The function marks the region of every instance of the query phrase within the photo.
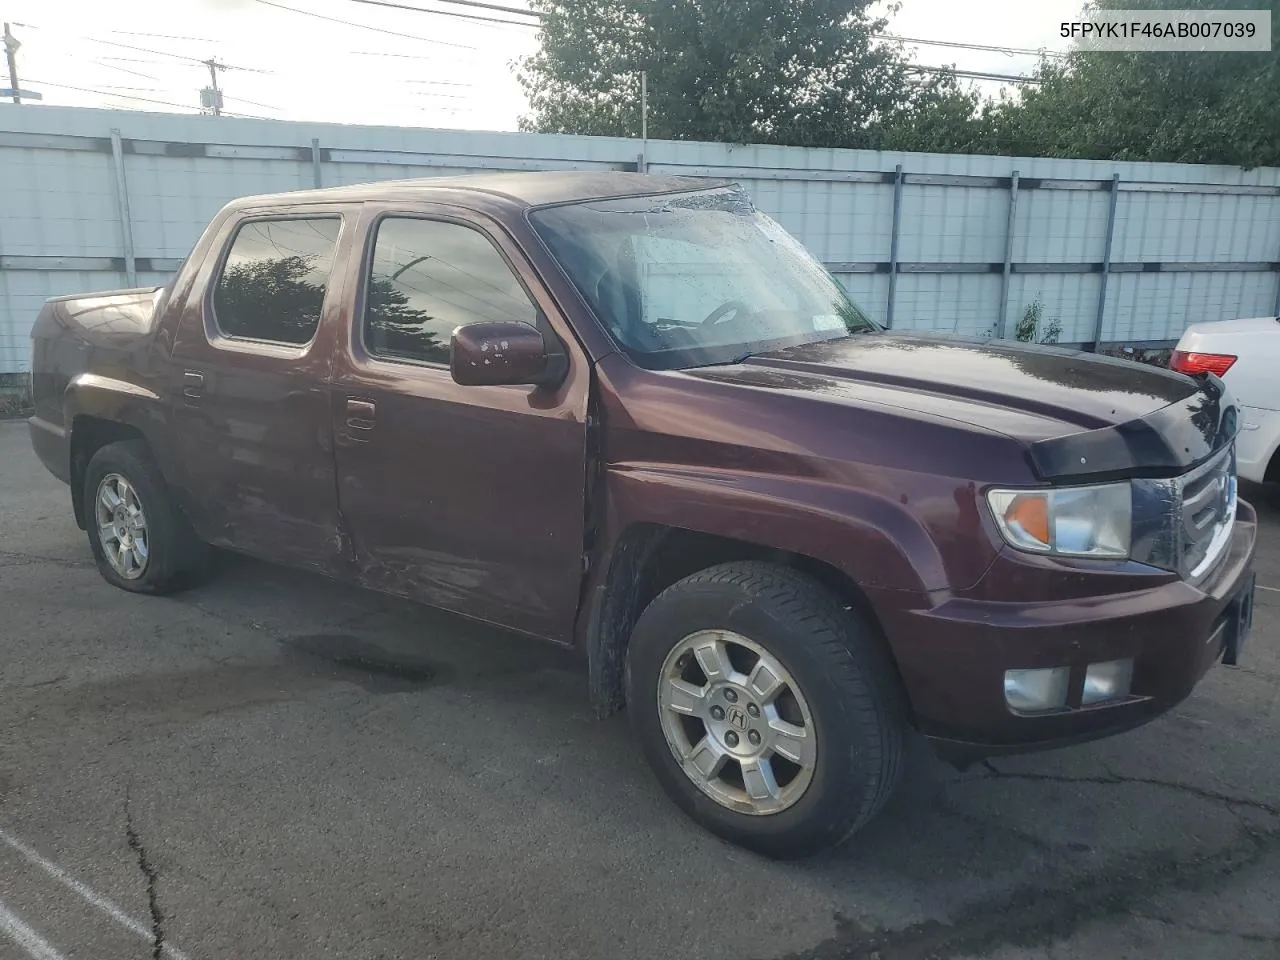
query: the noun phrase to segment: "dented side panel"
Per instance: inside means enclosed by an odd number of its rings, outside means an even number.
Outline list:
[[[367,204],[360,223],[341,252],[353,288],[344,307],[349,313],[332,345],[331,424],[334,438],[340,511],[350,531],[359,581],[369,586],[560,643],[570,644],[581,597],[585,522],[588,400],[591,388],[591,366],[571,327],[513,236],[499,224],[473,211],[431,204]],[[496,247],[547,321],[544,338],[555,336],[566,354],[567,374],[558,387],[460,385],[443,365],[390,360],[369,354],[360,330],[364,265],[375,220],[385,214],[443,219],[480,231]]]

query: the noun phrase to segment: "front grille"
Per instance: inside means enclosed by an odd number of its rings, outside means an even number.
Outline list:
[[[1211,460],[1178,480],[1178,520],[1176,524],[1178,565],[1181,573],[1190,580],[1200,580],[1210,572],[1221,557],[1229,541],[1236,514],[1237,490],[1235,451],[1233,444]]]

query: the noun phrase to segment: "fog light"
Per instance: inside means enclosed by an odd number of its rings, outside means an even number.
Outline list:
[[[1082,703],[1088,705],[1125,697],[1130,691],[1133,669],[1133,659],[1122,660],[1091,664],[1087,668],[1083,692]]]
[[[1066,703],[1070,670],[1067,666],[1053,668],[1007,670],[1004,679],[1004,690],[1006,701],[1011,709],[1020,712],[1039,712],[1065,708]]]

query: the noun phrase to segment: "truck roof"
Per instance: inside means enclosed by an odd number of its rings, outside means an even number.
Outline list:
[[[722,186],[726,181],[701,178],[645,174],[617,171],[543,171],[539,172],[508,172],[384,181],[241,198],[230,205],[236,208],[324,202],[356,202],[386,200],[459,201],[458,193],[470,193],[522,208],[576,201],[679,192]]]

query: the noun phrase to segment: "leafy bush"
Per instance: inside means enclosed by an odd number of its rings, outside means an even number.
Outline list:
[[[1015,337],[1016,341],[1049,344],[1057,344],[1062,331],[1060,319],[1054,318],[1044,321],[1044,305],[1038,296],[1025,310],[1023,315],[1015,327]]]

